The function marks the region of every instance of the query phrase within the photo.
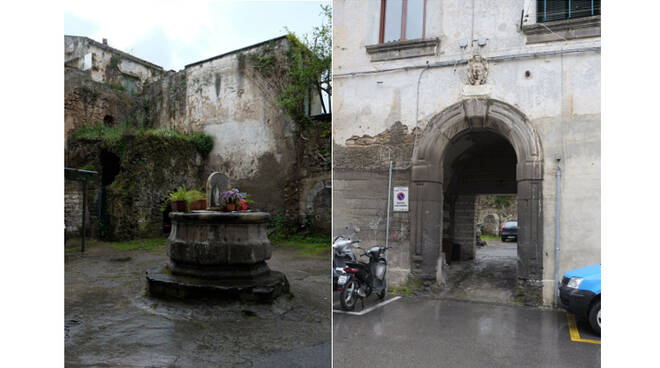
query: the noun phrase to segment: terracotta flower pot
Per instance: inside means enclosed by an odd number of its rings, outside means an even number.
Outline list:
[[[206,210],[207,206],[207,199],[205,198],[202,199],[194,201],[189,204],[189,208],[191,211],[196,210]]]
[[[227,204],[226,205],[226,210],[230,212],[235,210],[235,204],[233,203],[229,203]]]
[[[185,212],[187,211],[187,207],[186,200],[174,200],[170,201],[172,211],[175,212]]]

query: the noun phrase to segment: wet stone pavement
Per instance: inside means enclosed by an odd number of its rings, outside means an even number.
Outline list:
[[[328,256],[312,258],[302,256],[293,248],[273,248],[273,257],[268,263],[271,268],[285,273],[290,283],[293,298],[281,297],[272,305],[230,303],[212,304],[201,302],[190,303],[152,298],[146,295],[145,270],[166,263],[165,248],[148,251],[118,251],[105,244],[91,243],[83,255],[77,252],[67,252],[65,260],[65,358],[67,367],[330,367],[331,355],[331,314],[330,309],[331,281],[327,270]]]
[[[445,268],[446,272],[446,287],[441,289],[439,297],[475,301],[482,301],[511,304],[515,304],[514,296],[517,283],[517,242],[502,242],[498,240],[490,240],[485,247],[477,247],[476,255],[474,260],[458,262],[453,262]]]

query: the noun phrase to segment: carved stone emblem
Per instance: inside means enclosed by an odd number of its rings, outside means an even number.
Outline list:
[[[486,83],[486,79],[488,74],[488,64],[486,58],[485,58],[478,54],[474,54],[468,58],[468,80],[471,85],[482,85]]]

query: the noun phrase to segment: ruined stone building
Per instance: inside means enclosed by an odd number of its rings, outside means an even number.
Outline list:
[[[519,230],[517,277],[521,287],[545,304],[552,303],[555,278],[556,203],[560,203],[559,275],[570,269],[600,262],[600,85],[600,1],[487,0],[378,0],[362,1],[336,0],[333,4],[333,74],[334,78],[333,123],[333,231],[337,236],[351,227],[361,229],[358,236],[365,245],[383,243],[389,235],[389,285],[398,285],[409,279],[433,281],[442,262],[441,244],[446,241],[460,245],[460,258],[467,261],[475,255],[475,196],[485,194],[516,194]],[[409,188],[409,209],[391,212],[390,234],[386,234],[389,160],[393,160],[393,187]]]
[[[329,114],[321,114],[320,103],[312,93],[305,102],[305,108],[313,123],[302,126],[280,108],[279,94],[287,82],[286,73],[267,75],[254,66],[255,61],[269,60],[276,69],[287,70],[287,53],[292,43],[284,36],[187,65],[180,71],[165,71],[160,67],[108,46],[85,37],[65,36],[65,167],[94,169],[100,173],[88,193],[92,231],[105,234],[109,238],[124,238],[155,235],[161,232],[167,216],[160,208],[169,191],[181,185],[201,189],[210,172],[218,171],[228,175],[232,185],[249,194],[256,207],[312,227],[318,232],[330,232],[330,142],[323,130],[329,130]],[[80,195],[75,183],[66,182],[67,224],[74,230],[79,223]],[[82,128],[110,132],[115,128],[127,132],[119,137],[102,139],[80,133]],[[202,133],[212,138],[212,150],[204,144]],[[180,136],[169,132],[188,134]]]

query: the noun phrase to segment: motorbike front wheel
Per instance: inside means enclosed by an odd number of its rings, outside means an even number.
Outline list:
[[[357,290],[359,286],[355,279],[350,279],[344,286],[340,294],[340,303],[343,310],[352,311],[356,305],[357,297]]]

